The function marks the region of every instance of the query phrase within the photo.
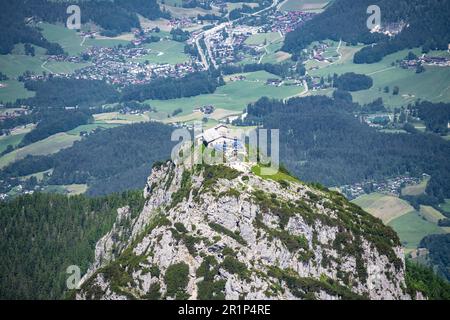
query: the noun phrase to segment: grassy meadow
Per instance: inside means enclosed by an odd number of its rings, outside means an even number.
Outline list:
[[[436,224],[428,221],[424,218],[418,213],[418,212],[414,211],[409,213],[395,219],[391,221],[388,225],[392,227],[398,234],[403,245],[407,249],[416,249],[422,239],[426,236],[432,234],[440,234],[446,232],[441,228],[436,225]]]
[[[247,78],[246,80],[233,82],[229,80],[229,76],[226,80],[226,85],[218,88],[214,94],[206,94],[193,97],[167,100],[147,100],[146,102],[160,111],[170,114],[177,109],[181,107],[183,111],[181,115],[187,115],[192,113],[194,108],[206,105],[212,105],[218,108],[234,111],[243,111],[248,104],[256,101],[264,96],[272,98],[281,99],[299,94],[304,91],[302,87],[292,86],[282,86],[278,87],[266,85],[266,79],[278,77],[264,71],[259,71],[250,73],[244,74]]]
[[[391,107],[397,107],[414,102],[419,99],[434,102],[450,102],[450,88],[448,82],[450,78],[450,68],[431,66],[425,66],[426,71],[417,75],[414,70],[403,69],[392,64],[406,57],[409,51],[412,51],[418,55],[422,51],[418,48],[411,50],[405,50],[386,56],[382,61],[372,64],[353,64],[353,55],[362,47],[358,46],[353,47],[344,45],[338,50],[342,56],[341,59],[332,64],[314,61],[307,63],[307,68],[310,75],[327,77],[328,75],[341,74],[348,72],[353,72],[367,75],[372,77],[374,84],[372,88],[352,93],[354,100],[362,104],[371,102],[381,96],[386,106]],[[399,95],[393,95],[392,90],[394,86],[398,86],[400,90]],[[388,93],[383,92],[386,85],[390,89]]]
[[[164,40],[144,45],[144,47],[152,50],[153,51],[149,54],[134,60],[138,60],[143,62],[147,60],[151,63],[160,64],[165,64],[165,63],[174,65],[186,62],[190,60],[190,57],[184,53],[184,43],[179,42],[170,40]]]
[[[58,152],[62,149],[72,146],[74,142],[82,139],[76,135],[72,135],[65,133],[58,133],[47,138],[15,150],[1,157],[0,158],[0,169],[17,160],[22,159],[29,155],[46,155]]]
[[[329,1],[323,0],[287,0],[281,7],[282,12],[283,11],[306,11],[321,12],[323,8],[327,5]]]
[[[382,193],[373,193],[358,197],[358,198],[351,201],[356,204],[374,216],[381,219],[386,225],[391,221],[404,215],[415,210],[408,202],[393,196],[381,194]]]

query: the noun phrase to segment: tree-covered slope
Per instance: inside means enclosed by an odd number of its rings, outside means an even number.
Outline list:
[[[447,160],[450,156],[450,144],[437,135],[418,133],[389,134],[378,131],[361,122],[351,111],[360,110],[360,106],[344,99],[333,99],[322,96],[313,96],[309,97],[292,99],[285,103],[264,98],[249,106],[246,124],[253,125],[257,124],[269,129],[280,129],[280,160],[297,176],[303,180],[322,183],[328,186],[344,185],[371,179],[381,179],[408,173],[413,175],[430,174],[431,178],[427,188],[427,194],[441,200],[450,197],[450,164]]]
[[[62,53],[62,48],[55,44],[50,44],[43,37],[39,30],[26,23],[25,19],[33,17],[51,23],[65,23],[69,15],[66,11],[68,6],[76,4],[80,7],[81,15],[81,23],[93,22],[104,29],[104,34],[111,36],[139,27],[139,23],[138,14],[150,19],[156,19],[163,16],[169,15],[161,11],[156,0],[117,0],[111,1],[107,0],[73,1],[69,3],[65,1],[35,0],[3,0],[0,15],[0,54],[10,53],[16,43],[31,43],[48,49],[52,55]]]
[[[331,39],[337,41],[342,40],[353,44],[360,43],[368,44],[377,43],[374,47],[371,46],[363,49],[354,56],[355,63],[371,63],[379,61],[386,55],[403,49],[422,46],[426,49],[446,49],[450,39],[450,23],[448,19],[450,12],[450,2],[443,0],[336,0],[322,13],[298,29],[288,34],[284,44],[283,50],[297,54],[313,41]],[[392,23],[405,22],[406,26],[399,35],[392,38],[379,33],[371,33],[367,27],[366,22],[369,16],[366,12],[369,5],[378,5],[381,10],[381,26],[385,27]]]
[[[174,144],[171,140],[173,127],[157,123],[139,123],[101,131],[93,134],[70,147],[55,154],[44,156],[30,156],[15,162],[2,170],[0,175],[4,178],[11,177],[18,177],[54,168],[53,173],[49,181],[50,184],[89,184],[88,194],[93,195],[107,194],[111,192],[120,192],[131,189],[142,188],[154,162],[168,159]]]
[[[9,202],[0,202],[0,299],[62,299],[66,290],[67,266],[78,265],[83,273],[94,259],[94,251],[96,242],[110,229],[117,216],[117,209],[126,206],[130,206],[134,215],[141,210],[143,203],[142,191],[131,192],[99,198],[89,198],[85,196],[76,196],[70,197],[54,194],[37,194],[21,196]]]

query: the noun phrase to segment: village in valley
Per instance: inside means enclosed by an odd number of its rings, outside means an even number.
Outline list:
[[[270,7],[259,14],[244,16],[243,21],[236,22],[220,21],[217,16],[177,17],[163,22],[163,32],[160,27],[145,27],[133,30],[131,40],[128,44],[109,46],[88,46],[80,55],[66,55],[48,56],[44,64],[51,62],[63,62],[88,65],[77,69],[72,73],[51,72],[50,68],[43,73],[27,72],[20,76],[20,81],[43,79],[50,77],[63,77],[77,79],[104,80],[109,83],[122,87],[127,85],[148,83],[155,79],[168,77],[175,78],[180,78],[189,73],[209,69],[209,62],[205,63],[198,51],[203,51],[198,42],[199,37],[206,46],[206,52],[211,63],[216,68],[221,65],[239,63],[243,60],[252,60],[256,63],[261,63],[262,58],[267,52],[267,46],[277,43],[281,44],[284,36],[314,16],[314,13],[301,11],[280,11]],[[175,62],[164,62],[166,52],[158,51],[157,47],[163,47],[172,42],[178,42],[184,48],[180,55],[185,54],[184,61]],[[84,30],[78,32],[81,44],[87,40],[101,37],[100,31]],[[224,1],[204,1],[203,6],[214,6],[224,10]],[[259,42],[260,37],[265,40]]]

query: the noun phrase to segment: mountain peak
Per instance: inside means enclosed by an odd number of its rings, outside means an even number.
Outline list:
[[[244,173],[224,165],[196,165],[188,168],[168,162],[154,166],[144,191],[146,203],[141,213],[134,218],[127,208],[122,208],[113,229],[97,243],[95,262],[82,281],[81,289],[75,294],[78,299],[336,299],[409,299],[405,291],[405,268],[401,246],[394,231],[337,193],[324,188],[305,184],[284,173],[272,179],[260,177],[255,169],[250,172]]]

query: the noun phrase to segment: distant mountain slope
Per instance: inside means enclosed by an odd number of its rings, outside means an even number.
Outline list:
[[[6,0],[2,2],[2,9],[0,12],[0,54],[10,53],[15,43],[30,43],[49,49],[53,55],[61,53],[62,49],[54,44],[50,44],[44,39],[39,31],[26,23],[26,19],[33,17],[51,23],[65,23],[69,15],[66,11],[68,6],[75,4],[80,7],[81,15],[81,23],[93,22],[105,30],[105,35],[112,36],[139,27],[138,13],[149,19],[153,19],[169,15],[161,11],[158,3],[154,0],[117,0],[111,1],[107,0],[77,1],[66,2],[62,1],[38,0]]]
[[[169,158],[172,148],[175,143],[170,140],[173,127],[158,123],[138,123],[105,130],[92,134],[88,138],[76,143],[71,147],[54,154],[46,156],[30,156],[15,162],[3,169],[0,174],[3,178],[22,176],[52,168],[54,169],[49,183],[58,185],[75,183],[89,185],[88,195],[94,195],[107,194],[113,192],[120,192],[131,189],[142,188],[150,171],[152,163]]]
[[[444,0],[335,0],[324,12],[308,22],[302,27],[287,35],[283,49],[296,55],[313,41],[329,39],[337,41],[341,40],[352,43],[379,43],[375,46],[365,48],[356,54],[354,59],[355,63],[373,63],[381,60],[385,55],[407,48],[423,46],[427,49],[446,49],[450,39],[450,1]],[[401,33],[391,39],[386,35],[378,33],[371,33],[367,27],[366,22],[369,16],[366,12],[369,5],[378,5],[381,10],[381,17],[382,29],[391,23],[405,22],[406,26]]]
[[[408,134],[389,134],[380,132],[359,121],[349,110],[356,105],[357,110],[360,106],[337,98],[333,99],[322,96],[309,97],[292,99],[284,103],[263,98],[247,108],[248,114],[245,120],[246,125],[260,125],[268,129],[280,129],[280,157],[285,165],[297,176],[305,181],[319,182],[331,186],[350,184],[368,179],[378,179],[405,174],[420,175],[425,172],[432,176],[427,188],[427,194],[441,200],[450,197],[450,164],[447,160],[450,156],[450,144],[438,136],[420,133]]]

